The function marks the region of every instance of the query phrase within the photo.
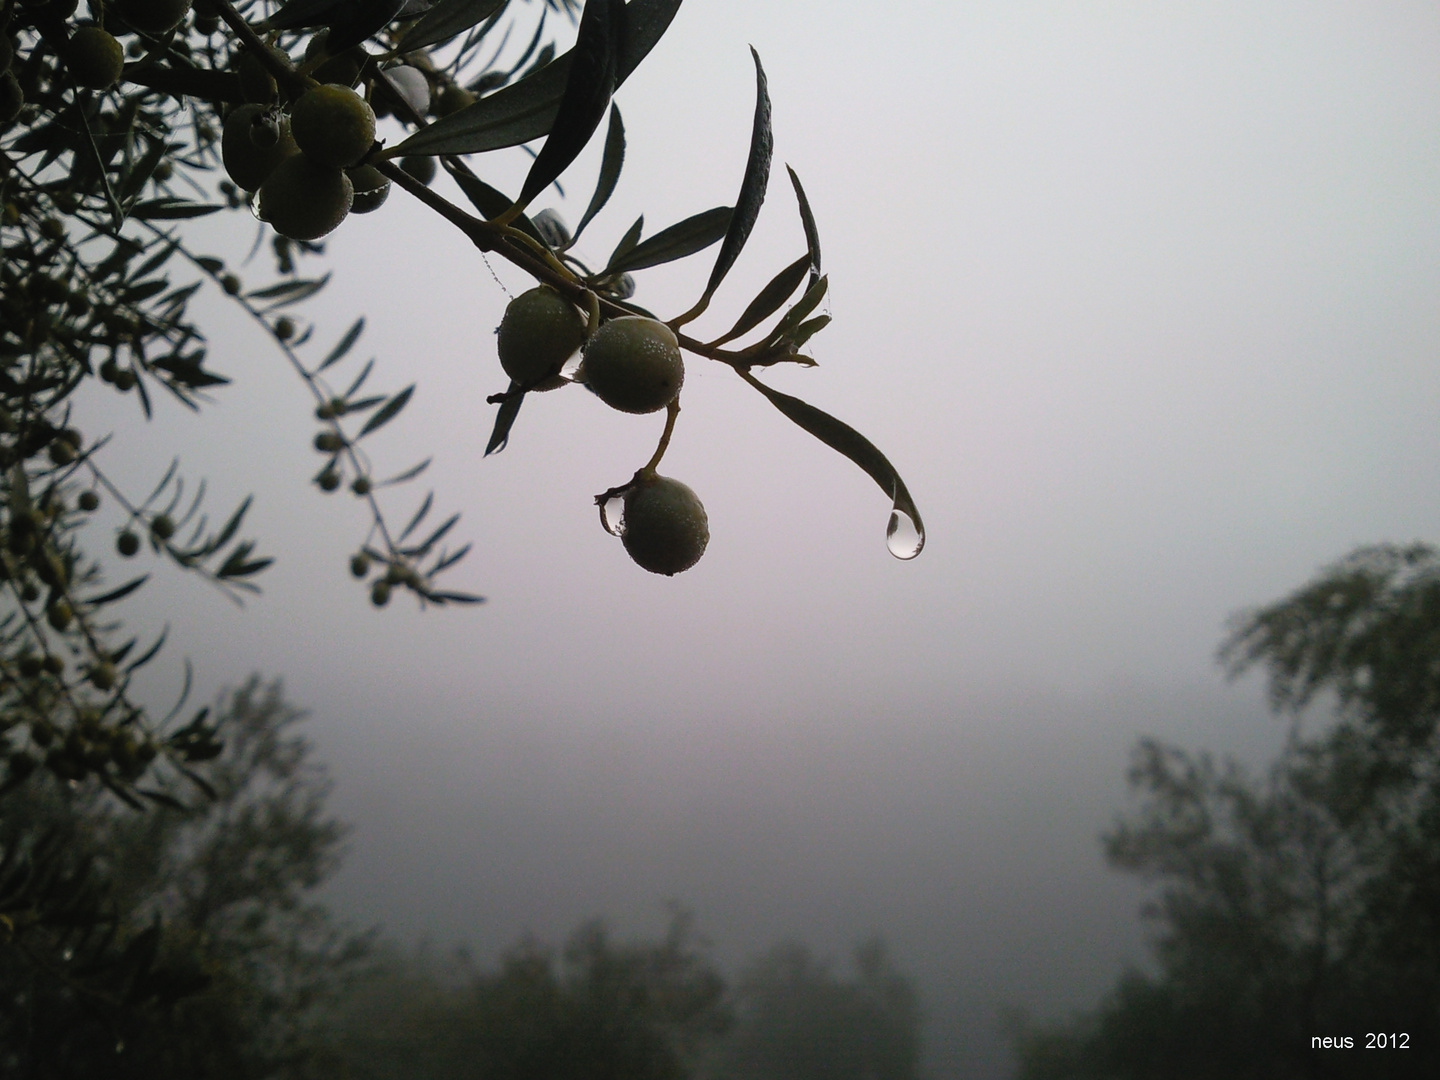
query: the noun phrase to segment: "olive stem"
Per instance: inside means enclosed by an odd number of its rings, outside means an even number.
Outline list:
[[[656,473],[656,469],[668,448],[675,424],[680,411],[679,394],[667,406],[667,414],[666,423],[658,445],[652,457],[642,469],[637,473],[637,477],[652,478]]]

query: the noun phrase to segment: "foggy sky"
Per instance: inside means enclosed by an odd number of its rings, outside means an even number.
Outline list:
[[[476,551],[447,581],[491,598],[480,610],[375,612],[344,568],[365,527],[358,505],[314,489],[313,404],[264,339],[223,311],[211,364],[237,380],[201,418],[168,407],[148,430],[106,396],[90,402],[84,431],[117,430],[109,467],[137,493],[149,489],[178,443],[187,474],[208,476],[216,510],[254,491],[250,529],[280,559],[243,612],[173,574],[124,603],[134,626],[173,623],[169,659],[151,676],[158,696],[190,655],[203,697],[253,671],[284,677],[338,779],[336,805],[356,826],[336,905],[402,934],[501,949],[528,926],[552,940],[592,913],[633,929],[657,928],[664,898],[684,900],[732,962],[797,933],[838,957],[861,934],[882,931],[925,990],[935,1076],[997,1076],[996,1004],[1010,1002],[1050,1015],[1091,1002],[1125,962],[1143,957],[1137,886],[1104,872],[1095,838],[1124,804],[1124,753],[1143,731],[1258,758],[1279,739],[1253,682],[1226,688],[1211,658],[1229,615],[1282,594],[1360,542],[1435,538],[1440,264],[1440,13],[1429,3],[709,3],[692,0],[619,96],[630,144],[613,202],[579,244],[598,263],[642,210],[650,233],[702,209],[734,202],[752,119],[751,43],[765,62],[774,109],[776,166],[758,230],[696,334],[726,329],[756,290],[805,248],[782,162],[802,176],[819,225],[834,321],[812,344],[819,367],[764,376],[855,425],[891,457],[924,512],[930,538],[919,560],[898,563],[883,546],[888,501],[858,469],[798,430],[721,366],[690,359],[679,427],[661,470],[693,486],[707,506],[714,538],[700,565],[673,580],[644,574],[600,528],[591,496],[628,478],[653,450],[661,419],[618,415],[578,388],[529,399],[506,452],[482,461],[501,376],[491,336],[507,297],[462,236],[396,192],[382,212],[347,222],[328,243],[335,283],[306,309],[324,348],[362,311],[370,320],[356,359],[376,355],[383,387],[421,383],[412,405],[370,447],[382,474],[434,453],[429,481]],[[638,301],[668,317],[690,306],[709,272],[710,256],[639,273]],[[566,174],[565,217],[580,218],[598,165],[598,145]],[[234,216],[215,225],[212,249],[242,259],[253,233]],[[504,153],[477,166],[493,184],[516,191],[527,159]],[[402,522],[425,488],[400,492],[393,515]],[[511,294],[525,278],[492,259]]]

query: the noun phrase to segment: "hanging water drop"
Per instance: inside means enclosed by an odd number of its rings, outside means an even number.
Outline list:
[[[610,496],[602,501],[600,510],[602,525],[610,534],[617,537],[623,535],[623,514],[625,499],[623,493]]]
[[[891,514],[887,528],[887,546],[891,554],[898,559],[907,560],[915,558],[922,551],[925,541],[925,535],[922,529],[910,515],[903,511],[896,509]]]

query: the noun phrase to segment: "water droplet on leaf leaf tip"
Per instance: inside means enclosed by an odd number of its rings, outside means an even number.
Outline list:
[[[925,541],[925,536],[922,530],[917,527],[913,519],[903,511],[897,509],[892,511],[887,528],[887,546],[891,554],[902,561],[915,558],[923,548]]]

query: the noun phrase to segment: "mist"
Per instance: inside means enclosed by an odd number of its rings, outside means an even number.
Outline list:
[[[203,417],[167,410],[146,429],[109,399],[89,402],[85,431],[117,430],[115,476],[148,490],[177,443],[217,500],[257,496],[248,527],[281,557],[242,611],[192,582],[157,582],[123,604],[134,625],[171,624],[171,647],[150,678],[158,700],[192,658],[200,699],[255,672],[283,678],[336,782],[333,806],[353,826],[346,865],[326,896],[339,913],[397,939],[497,956],[527,931],[553,941],[593,914],[627,933],[654,933],[671,897],[690,907],[730,971],[782,938],[801,938],[841,963],[857,939],[878,932],[921,990],[929,1077],[986,1080],[1006,1075],[1005,1008],[1058,1017],[1093,1004],[1126,965],[1145,963],[1144,887],[1105,870],[1097,838],[1126,806],[1125,756],[1143,733],[1263,763],[1284,737],[1253,682],[1225,683],[1213,655],[1233,614],[1282,595],[1359,543],[1440,535],[1434,488],[1440,365],[1440,12],[1424,3],[1110,4],[692,4],[617,97],[631,144],[619,190],[582,246],[601,258],[642,211],[651,231],[735,197],[750,132],[754,44],[769,72],[778,163],[760,226],[716,305],[715,334],[805,245],[780,161],[802,176],[819,224],[834,322],[814,343],[819,368],[764,376],[858,427],[895,462],[926,517],[927,549],[911,564],[886,554],[887,499],[854,466],[804,435],[720,366],[689,360],[683,415],[664,466],[704,498],[714,537],[700,565],[671,581],[642,573],[599,526],[592,496],[627,479],[653,449],[659,421],[614,414],[579,389],[531,397],[504,453],[484,458],[500,375],[491,332],[524,275],[484,261],[436,216],[400,198],[327,242],[335,282],[305,310],[328,342],[360,314],[385,387],[420,383],[412,406],[370,448],[391,472],[434,454],[427,480],[475,550],[446,583],[488,596],[476,610],[374,609],[344,568],[363,535],[364,511],[314,489],[313,408],[259,335],[217,307],[213,364],[236,380]],[[637,299],[666,316],[690,306],[709,269],[643,270]],[[599,160],[595,146],[566,174],[561,213],[579,219]],[[213,224],[213,245],[241,259],[252,235],[232,220]],[[515,154],[485,176],[515,190],[527,161]]]

